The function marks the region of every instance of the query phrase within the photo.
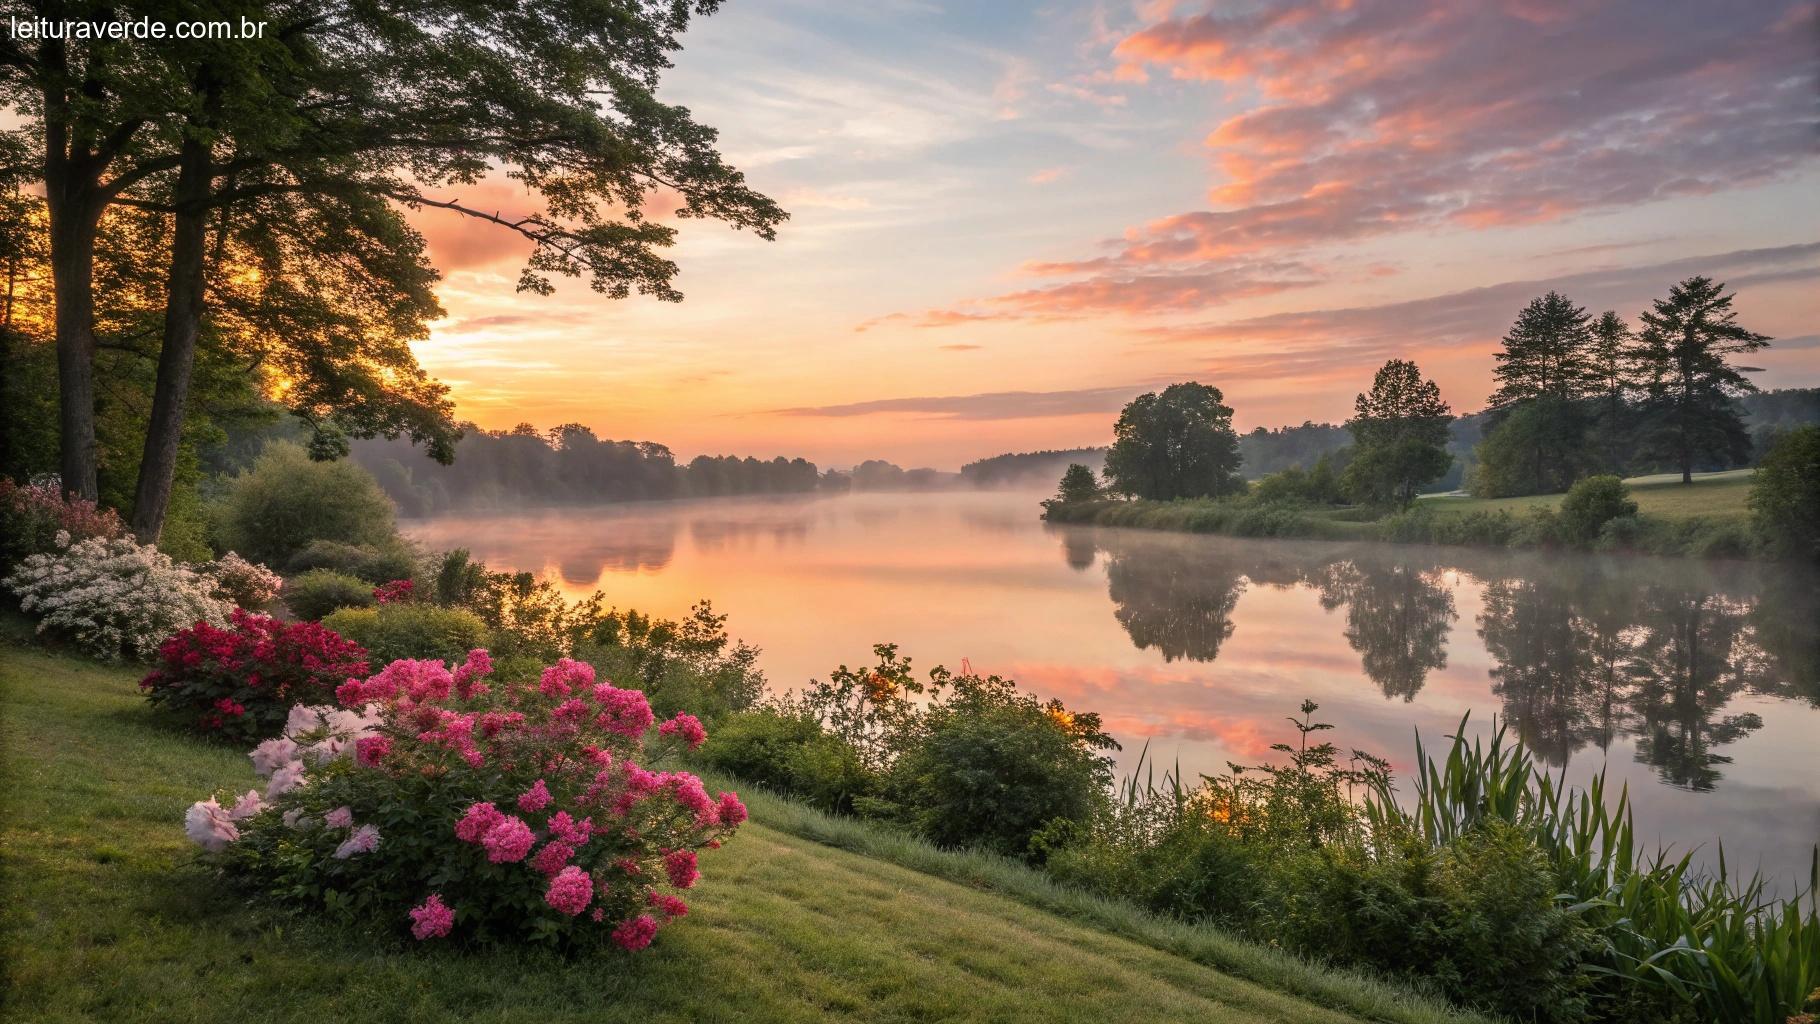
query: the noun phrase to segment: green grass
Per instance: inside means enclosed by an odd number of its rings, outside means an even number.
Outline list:
[[[1697,517],[1743,517],[1749,514],[1747,502],[1754,469],[1744,469],[1696,475],[1691,485],[1683,485],[1678,474],[1664,474],[1630,478],[1625,481],[1642,515],[1663,519],[1682,520]],[[1435,510],[1461,513],[1506,510],[1519,515],[1537,508],[1558,509],[1564,494],[1552,494],[1496,499],[1482,499],[1452,495],[1423,497],[1422,504]]]
[[[1006,861],[941,851],[756,794],[754,818],[728,846],[704,859],[707,877],[691,899],[693,911],[638,957],[420,948],[376,930],[343,931],[249,901],[216,878],[181,834],[183,807],[219,785],[254,783],[245,754],[162,729],[147,714],[127,669],[102,667],[0,642],[0,961],[6,973],[1,1018],[20,1022],[413,1021],[1202,1021],[1221,1022],[1463,1021],[1470,1019],[1392,986],[1322,969],[1205,929],[1165,921],[1048,885],[1038,874]],[[1305,994],[1313,1001],[1242,979],[1213,964]]]

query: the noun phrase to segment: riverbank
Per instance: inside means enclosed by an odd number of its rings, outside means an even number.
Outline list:
[[[1653,476],[1625,480],[1639,514],[1609,523],[1599,537],[1585,543],[1569,537],[1557,516],[1564,494],[1481,500],[1459,495],[1424,495],[1410,510],[1386,514],[1356,506],[1322,506],[1285,502],[1262,502],[1248,496],[1160,501],[1107,499],[1072,503],[1048,503],[1044,517],[1051,523],[1105,526],[1238,536],[1460,545],[1496,548],[1562,549],[1567,548],[1699,558],[1750,558],[1756,553],[1747,504],[1752,470],[1697,475],[1690,486],[1675,477]]]
[[[355,933],[250,903],[197,861],[179,826],[186,803],[227,779],[254,780],[243,752],[164,729],[147,713],[134,685],[137,673],[0,642],[0,875],[9,896],[0,915],[0,958],[7,964],[4,1020],[176,1022],[219,1020],[226,1006],[267,1023],[359,1015],[368,1020],[812,1021],[837,1020],[1310,1022],[1393,1021],[1427,1024],[1476,1020],[1392,985],[1316,967],[1269,949],[1064,890],[1012,861],[941,851],[761,794],[752,794],[753,821],[716,857],[690,917],[666,930],[661,945],[640,958],[558,956],[524,951],[424,952],[382,936]]]

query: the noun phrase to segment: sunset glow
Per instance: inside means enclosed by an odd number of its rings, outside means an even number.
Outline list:
[[[1530,297],[1556,287],[1589,308],[1633,316],[1677,279],[1702,272],[1733,287],[1743,323],[1777,340],[1752,360],[1763,388],[1820,385],[1820,238],[1810,212],[1820,184],[1814,129],[1814,6],[1805,2],[1699,5],[1303,0],[1207,10],[1163,1],[1128,6],[736,0],[689,32],[663,94],[718,128],[727,157],[793,214],[772,244],[701,220],[680,222],[681,304],[606,299],[569,280],[548,298],[513,291],[525,247],[505,232],[448,214],[421,211],[448,314],[417,349],[425,368],[452,386],[459,416],[489,428],[582,421],[603,436],[666,442],[678,452],[803,456],[829,466],[875,457],[947,469],[998,452],[1105,443],[1118,407],[1135,394],[1171,380],[1197,379],[1223,388],[1240,428],[1343,418],[1375,365],[1392,355],[1415,359],[1459,412],[1478,409],[1491,389],[1491,351],[1513,315]],[[460,197],[470,205],[521,213],[527,201],[511,182],[495,181]]]

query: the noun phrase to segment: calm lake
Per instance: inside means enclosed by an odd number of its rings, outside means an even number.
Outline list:
[[[537,571],[577,597],[602,589],[611,603],[675,617],[704,597],[729,616],[731,633],[764,649],[761,664],[774,690],[787,690],[840,664],[870,663],[873,643],[895,642],[922,670],[937,664],[1009,676],[1034,693],[1099,713],[1124,745],[1120,766],[1133,768],[1141,755],[1189,776],[1271,758],[1270,744],[1293,737],[1286,719],[1304,698],[1315,699],[1337,745],[1387,755],[1402,776],[1412,764],[1416,731],[1433,747],[1469,712],[1475,730],[1508,720],[1552,768],[1579,782],[1600,771],[1628,787],[1641,831],[1710,862],[1722,839],[1728,864],[1804,880],[1820,826],[1820,585],[1813,575],[1744,564],[1191,536],[1040,523],[1035,493],[987,492],[704,500],[445,516],[406,523],[409,534],[432,548],[466,547],[492,568]]]

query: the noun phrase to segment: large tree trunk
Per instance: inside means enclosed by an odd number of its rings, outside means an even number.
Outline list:
[[[65,494],[93,501],[98,499],[97,450],[95,423],[94,361],[96,348],[92,283],[95,239],[101,206],[88,183],[47,176],[47,210],[50,222],[50,258],[55,307],[54,328],[59,375],[61,484]]]
[[[208,144],[187,139],[182,147],[174,201],[174,227],[168,276],[166,317],[151,412],[136,487],[131,525],[142,543],[154,543],[161,533],[172,493],[200,327],[205,289],[205,243],[208,202],[213,171]]]

